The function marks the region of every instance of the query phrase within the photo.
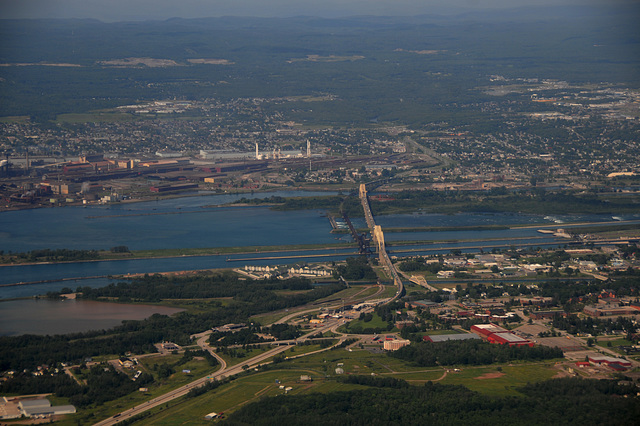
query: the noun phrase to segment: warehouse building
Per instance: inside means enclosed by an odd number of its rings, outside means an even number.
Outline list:
[[[605,365],[619,371],[623,371],[632,366],[631,362],[627,360],[603,355],[589,355],[588,358],[590,364],[595,365]]]
[[[76,408],[72,405],[51,406],[51,402],[46,399],[31,399],[29,400],[23,400],[18,403],[18,406],[22,414],[26,417],[45,417],[64,414],[72,414],[76,413]]]
[[[470,333],[463,333],[465,334],[458,333],[453,334],[433,335],[428,335],[423,337],[423,341],[436,343],[441,342],[452,340],[466,340],[479,339],[478,335]]]
[[[471,327],[471,331],[490,343],[512,346],[528,346],[533,347],[534,344],[528,340],[521,337],[505,329],[493,324],[478,324]]]

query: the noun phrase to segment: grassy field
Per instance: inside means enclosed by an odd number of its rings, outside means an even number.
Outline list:
[[[267,325],[272,324],[290,314],[294,311],[292,310],[290,311],[280,311],[273,313],[274,312],[269,313],[256,315],[251,317],[251,320],[255,321],[263,325]],[[310,313],[310,314],[314,314],[315,311]],[[304,310],[300,310],[301,313]],[[320,311],[318,310],[316,313]]]
[[[355,251],[355,244],[351,243],[333,243],[329,245],[325,244],[302,244],[286,246],[255,246],[233,247],[193,248],[169,249],[141,250],[123,253],[113,253],[108,250],[98,250],[98,257],[94,260],[121,260],[176,257],[225,255],[255,253],[272,253],[276,258],[278,253],[290,251],[343,249],[353,247]],[[22,258],[16,254],[6,254],[0,255],[0,264],[20,264],[32,262],[26,257]],[[235,262],[229,262],[229,269],[243,266]],[[38,259],[39,263],[47,260]],[[60,263],[65,261],[54,261]],[[322,261],[322,257],[317,258]]]
[[[245,404],[264,396],[273,396],[285,393],[284,388],[291,387],[288,394],[303,394],[313,392],[325,393],[365,388],[358,385],[348,385],[336,381],[336,368],[344,369],[344,374],[379,375],[406,380],[415,385],[420,385],[428,381],[437,381],[444,384],[463,385],[475,391],[492,396],[519,396],[517,388],[531,382],[543,381],[557,374],[552,362],[476,367],[460,367],[459,372],[451,368],[435,368],[413,367],[402,361],[389,357],[384,353],[376,353],[366,350],[341,348],[284,362],[272,366],[271,370],[245,374],[228,384],[193,399],[183,399],[171,404],[153,416],[143,420],[136,424],[147,425],[162,425],[207,424],[203,417],[210,412],[231,412]],[[310,376],[312,381],[301,381],[302,374]]]
[[[327,302],[327,301],[336,302],[340,300],[346,303],[351,303],[351,300],[355,298],[360,299],[369,297],[379,291],[377,286],[366,287],[355,284],[344,290],[317,301],[317,306]],[[297,309],[293,308],[292,309],[256,315],[250,318],[264,325],[271,324],[297,311]],[[307,309],[298,309],[301,313],[300,315],[317,315],[320,311],[320,306],[318,306],[318,309],[302,314],[302,312],[307,311]]]
[[[222,357],[227,364],[227,368],[241,363],[249,359],[267,351],[273,348],[269,345],[261,345],[256,349],[251,348],[243,349],[241,348],[235,349],[236,353],[242,355],[233,357],[227,354],[221,352],[217,354]]]
[[[553,363],[547,362],[545,363],[504,365],[502,366],[478,367],[461,367],[459,372],[454,372],[450,371],[447,375],[440,383],[445,384],[463,385],[474,391],[494,396],[507,396],[520,395],[516,389],[529,383],[541,381],[552,378],[557,372],[553,367]]]
[[[233,247],[194,248],[172,249],[142,250],[132,252],[132,257],[136,258],[141,257],[167,257],[190,256],[215,255],[222,254],[259,253],[276,253],[289,251],[304,250],[342,249],[356,246],[351,243],[332,243],[331,245],[323,244],[302,244],[286,246],[255,246]]]
[[[286,393],[293,394],[302,394],[310,392],[331,392],[341,390],[350,390],[363,387],[355,385],[348,385],[335,382],[313,372],[302,370],[290,370],[286,371],[275,371],[261,372],[237,379],[231,383],[197,398],[184,400],[168,409],[166,409],[152,417],[136,423],[142,425],[188,425],[211,424],[203,418],[207,413],[214,412],[219,413],[233,411],[245,404],[264,396],[275,396],[286,392],[279,387],[292,388]],[[308,382],[300,381],[300,375],[310,375],[314,381]]]
[[[632,346],[634,343],[624,338],[618,338],[616,339],[606,340],[602,339],[597,341],[596,345],[605,348],[615,351],[622,355],[626,354],[618,347],[623,346]]]
[[[370,321],[366,322],[363,320],[358,319],[351,321],[340,328],[340,331],[345,330],[343,331],[347,333],[354,332],[354,330],[361,330],[369,328],[380,328],[386,330],[388,323],[382,320],[380,316],[374,313],[373,317]]]
[[[171,299],[166,299],[158,303],[158,305],[184,309],[189,313],[194,314],[200,314],[209,312],[216,307],[211,305],[217,305],[219,302],[223,307],[235,302],[233,302],[232,298],[212,298],[210,299],[181,299],[177,300]]]

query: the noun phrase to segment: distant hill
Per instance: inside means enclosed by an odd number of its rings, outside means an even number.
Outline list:
[[[87,19],[53,20],[3,20],[0,31],[0,115],[52,116],[66,112],[78,112],[167,97],[191,98],[218,97],[271,97],[330,93],[345,101],[354,115],[345,119],[358,121],[362,117],[378,116],[357,113],[375,101],[383,112],[407,112],[425,103],[436,105],[459,98],[461,102],[472,101],[477,94],[472,89],[492,75],[520,78],[560,79],[575,82],[611,82],[636,87],[640,81],[640,43],[635,16],[625,8],[532,8],[459,15],[400,17],[359,16],[335,19],[308,17],[284,18],[231,18],[171,19],[160,21],[106,23]],[[407,107],[398,106],[398,99]]]

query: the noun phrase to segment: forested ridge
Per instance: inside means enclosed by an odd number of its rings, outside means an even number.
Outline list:
[[[509,77],[570,79],[574,81],[589,81],[636,82],[637,78],[637,59],[633,56],[635,20],[619,11],[616,25],[570,15],[561,20],[526,22],[495,21],[472,25],[466,20],[422,16],[386,18],[318,19],[303,17],[285,19],[219,18],[138,22],[103,23],[89,20],[4,20],[0,35],[4,41],[0,59],[4,63],[65,63],[77,65],[65,67],[37,66],[8,66],[1,69],[2,93],[0,115],[31,115],[42,122],[62,113],[87,111],[154,99],[179,97],[183,99],[298,96],[321,92],[334,93],[340,100],[336,102],[318,102],[311,111],[302,101],[288,100],[286,119],[322,123],[369,123],[373,116],[382,121],[401,121],[407,124],[444,121],[457,124],[494,127],[496,119],[492,115],[476,110],[462,109],[450,99],[463,97],[469,103],[477,102],[484,94],[474,89],[480,77],[498,72]],[[102,63],[113,59],[133,57],[161,58],[175,61],[176,66],[122,68]],[[191,63],[187,60],[197,58],[219,58],[229,61],[225,66]],[[310,55],[343,59],[330,61],[308,61]],[[609,48],[593,50],[595,43],[605,43]],[[431,55],[417,54],[424,48],[435,50]]]
[[[616,381],[567,378],[551,380],[525,386],[518,390],[525,396],[493,398],[474,392],[462,386],[436,384],[429,382],[422,386],[402,386],[397,383],[366,380],[349,382],[380,387],[348,392],[318,393],[307,395],[287,395],[265,398],[247,405],[230,415],[226,423],[232,425],[393,425],[604,425],[635,425],[640,415],[640,404],[633,388],[618,385]]]

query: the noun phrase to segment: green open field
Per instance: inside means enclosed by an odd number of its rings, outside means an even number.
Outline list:
[[[413,367],[402,361],[383,354],[355,348],[351,351],[344,348],[340,348],[280,363],[271,366],[269,370],[245,374],[230,383],[196,398],[181,400],[171,404],[158,413],[137,423],[143,425],[207,424],[203,417],[210,412],[231,412],[245,404],[263,396],[274,396],[285,392],[280,386],[291,387],[290,394],[301,394],[311,392],[330,392],[365,388],[358,385],[349,385],[337,382],[335,369],[339,367],[343,369],[345,374],[380,375],[406,380],[413,384],[419,385],[430,380],[444,384],[463,385],[475,391],[492,396],[518,396],[517,388],[529,382],[543,381],[557,374],[552,362],[519,364],[484,367],[461,367],[457,372],[452,368],[435,368]],[[304,382],[299,379],[304,374],[314,379],[310,382]]]
[[[382,320],[380,316],[374,313],[373,317],[370,321],[366,322],[363,320],[358,319],[351,321],[340,328],[340,331],[344,331],[345,333],[349,333],[354,332],[353,330],[372,328],[379,328],[384,329],[388,326],[387,322]]]
[[[205,255],[259,253],[274,253],[298,250],[312,250],[316,249],[320,250],[327,249],[341,249],[355,245],[351,243],[332,243],[331,245],[321,244],[302,244],[286,246],[256,246],[234,247],[195,248],[171,249],[145,250],[136,251],[131,254],[133,258],[160,257],[195,256]],[[235,267],[231,263],[229,267]]]
[[[291,387],[290,394],[300,394],[310,392],[329,392],[362,388],[362,386],[341,384],[309,371],[301,370],[291,370],[287,371],[275,371],[261,372],[237,379],[229,384],[196,398],[183,400],[174,406],[138,423],[142,425],[188,425],[211,424],[204,419],[205,415],[211,412],[227,412],[235,410],[245,404],[263,396],[274,396],[285,393],[285,389],[280,389],[280,386]],[[300,381],[300,375],[310,375],[314,381],[308,382]]]
[[[350,287],[317,301],[318,309],[307,312],[308,308],[300,309],[291,309],[256,315],[251,318],[263,325],[273,324],[275,322],[299,310],[300,315],[317,315],[320,311],[320,307],[324,302],[331,301],[337,304],[338,299],[350,304],[352,300],[354,298],[360,299],[368,297],[374,294],[378,291],[378,288],[374,286],[369,288],[352,284]]]
[[[245,349],[239,348],[235,349],[236,356],[233,357],[229,355],[225,354],[221,352],[217,354],[227,363],[227,368],[241,363],[249,359],[267,351],[273,348],[269,345],[261,345],[256,349]]]
[[[617,338],[615,339],[607,340],[603,339],[599,339],[596,343],[596,345],[605,348],[618,352],[621,355],[627,355],[618,347],[623,346],[632,346],[634,343],[624,338]]]
[[[354,247],[354,251],[353,255],[358,255],[355,251],[355,244],[351,243],[331,243],[330,245],[324,244],[302,244],[286,246],[254,246],[232,247],[193,248],[143,250],[134,251],[123,253],[113,253],[108,250],[98,250],[98,258],[93,261],[110,260],[160,258],[195,256],[220,255],[242,254],[253,253],[259,254],[274,253],[268,257],[277,257],[279,253],[288,251],[305,250],[321,250],[342,249]],[[21,258],[17,253],[0,255],[0,264],[23,264],[31,262],[26,258]],[[228,268],[235,268],[243,266],[237,262],[230,261]],[[50,262],[61,263],[66,261],[62,260]],[[291,258],[283,258],[283,263],[287,261]],[[322,261],[323,257],[318,257],[319,261]]]
[[[529,383],[541,381],[552,378],[557,372],[553,367],[553,362],[546,362],[546,363],[503,365],[500,372],[496,366],[486,367],[461,367],[461,372],[452,372],[452,369],[441,382],[443,384],[463,385],[474,391],[495,396],[499,396],[520,395],[516,389]]]

